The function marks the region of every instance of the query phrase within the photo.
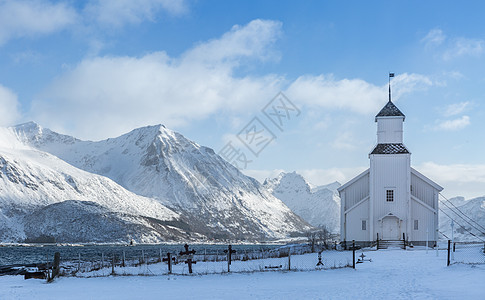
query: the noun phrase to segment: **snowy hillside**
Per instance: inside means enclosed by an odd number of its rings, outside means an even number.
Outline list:
[[[333,233],[339,233],[340,223],[340,199],[336,190],[341,185],[337,182],[322,186],[312,187],[303,177],[295,172],[291,173],[282,173],[276,178],[266,180],[263,185],[271,191],[273,195],[284,202],[290,209],[314,226],[325,226]]]
[[[96,142],[83,141],[45,129],[34,123],[27,123],[12,128],[21,142],[43,151],[48,152],[76,167],[86,171],[108,177],[130,191],[139,195],[156,199],[161,203],[175,211],[188,220],[192,230],[213,238],[224,239],[258,240],[285,237],[292,233],[301,232],[309,228],[307,223],[297,216],[285,205],[271,194],[254,179],[244,175],[209,148],[201,146],[187,139],[180,134],[166,128],[162,125],[143,127],[132,131],[119,137]]]
[[[450,238],[451,238],[451,221],[450,217],[455,220],[454,229],[454,241],[479,241],[480,239],[485,240],[485,197],[480,197],[468,200],[466,200],[462,197],[449,198],[451,205],[448,201],[440,202],[440,207],[444,212],[440,212],[439,217],[440,231]]]
[[[106,241],[128,240],[132,238],[139,241],[152,241],[168,239],[185,235],[185,229],[175,229],[176,233],[168,234],[167,229],[147,224],[146,218],[151,218],[160,222],[169,222],[162,226],[167,228],[167,224],[183,224],[179,215],[166,207],[156,200],[140,196],[128,191],[108,178],[86,172],[78,169],[50,154],[33,149],[18,142],[12,130],[1,128],[0,133],[0,201],[0,241],[21,241],[25,239],[34,240],[43,236],[52,236],[58,241],[81,241],[74,237],[81,232],[74,231],[73,224],[89,211],[94,218],[82,218],[84,228],[89,229],[91,233],[85,233],[86,240],[100,241],[110,229],[97,224],[96,216],[106,216],[107,220],[121,220],[133,229],[117,235],[111,235]],[[84,209],[87,207],[96,207],[97,211]],[[42,215],[51,205],[50,213]],[[69,210],[54,209],[69,206]],[[140,228],[144,226],[143,230],[135,230],[136,225]],[[86,205],[87,201],[93,205]],[[52,226],[48,227],[49,222]]]

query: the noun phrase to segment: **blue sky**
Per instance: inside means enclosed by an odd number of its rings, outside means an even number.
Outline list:
[[[404,139],[412,154],[413,166],[443,186],[445,196],[485,196],[485,100],[485,35],[484,4],[480,1],[373,1],[230,1],[122,0],[100,1],[4,1],[0,0],[0,122],[3,127],[33,120],[45,127],[84,139],[96,140],[117,136],[137,127],[162,123],[197,142],[220,151],[229,143],[251,160],[243,172],[262,180],[283,170],[300,172],[313,184],[323,184],[338,180],[342,184],[368,166],[368,154],[376,140],[375,114],[387,102],[387,72],[396,72],[392,83],[394,101],[406,116]],[[293,116],[281,130],[268,120],[261,110],[281,90],[301,113]],[[273,134],[274,139],[255,156],[236,137],[255,117]]]

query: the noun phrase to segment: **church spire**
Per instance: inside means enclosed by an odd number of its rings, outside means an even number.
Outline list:
[[[393,76],[394,78],[394,73],[389,73],[389,102],[391,102],[391,87],[390,80]]]

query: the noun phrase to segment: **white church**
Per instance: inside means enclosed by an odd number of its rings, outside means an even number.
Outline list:
[[[357,245],[368,246],[379,241],[381,245],[396,243],[400,245],[425,245],[428,240],[431,247],[438,239],[438,195],[443,188],[410,166],[411,154],[403,143],[403,123],[406,116],[394,105],[389,95],[389,101],[374,118],[377,123],[377,144],[369,154],[370,164],[369,168],[342,186],[338,190],[341,200],[341,241],[350,245],[354,239]]]

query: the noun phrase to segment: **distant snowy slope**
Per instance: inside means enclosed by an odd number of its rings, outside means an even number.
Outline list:
[[[448,201],[440,202],[440,208],[445,212],[440,212],[439,217],[439,225],[440,231],[450,238],[451,238],[451,221],[450,217],[455,220],[454,229],[454,237],[455,241],[480,241],[481,238],[485,242],[485,197],[480,197],[466,200],[462,197],[449,198],[451,205]]]
[[[270,190],[274,196],[283,201],[287,206],[313,226],[326,226],[332,233],[338,233],[340,226],[340,199],[336,190],[341,185],[337,182],[324,186],[312,187],[300,174],[294,173],[282,173],[277,177],[272,179],[268,179],[264,182],[264,186]]]
[[[57,235],[52,231],[45,231],[45,220],[41,222],[33,222],[32,214],[50,205],[63,202],[67,200],[77,200],[81,204],[89,201],[113,216],[124,219],[127,225],[133,221],[138,224],[145,222],[145,218],[152,218],[168,224],[177,224],[181,218],[178,214],[164,206],[158,201],[137,195],[128,191],[108,178],[83,171],[76,168],[50,154],[33,149],[20,143],[11,129],[0,128],[0,241],[21,241],[25,239],[35,239],[37,234],[54,236],[57,240],[76,241],[80,239],[66,240],[66,236]],[[171,236],[161,229],[147,226],[144,231],[132,231],[130,235],[126,234],[124,238],[125,242],[131,237],[137,240],[154,241],[160,241]],[[70,218],[74,220],[78,217],[73,209],[69,212],[58,211],[50,215],[51,221],[57,224],[59,230],[64,231],[74,230],[69,222],[59,222],[60,219]],[[90,227],[92,240],[99,240],[99,235],[110,228],[94,227],[86,218],[85,223],[86,228]],[[185,235],[185,230],[179,229],[178,236]],[[115,240],[113,236],[106,241],[120,240],[121,236]],[[76,236],[75,230],[70,236]],[[27,221],[31,226],[26,226]]]
[[[224,160],[211,149],[194,143],[178,133],[159,125],[140,128],[118,137],[97,142],[83,141],[45,129],[34,123],[26,123],[13,128],[20,140],[36,148],[50,153],[83,170],[108,177],[136,194],[157,199],[189,220],[191,227],[201,233],[217,239],[268,239],[285,237],[294,232],[301,232],[309,228],[307,223],[293,213],[286,205],[266,191],[255,179],[246,176]]]

